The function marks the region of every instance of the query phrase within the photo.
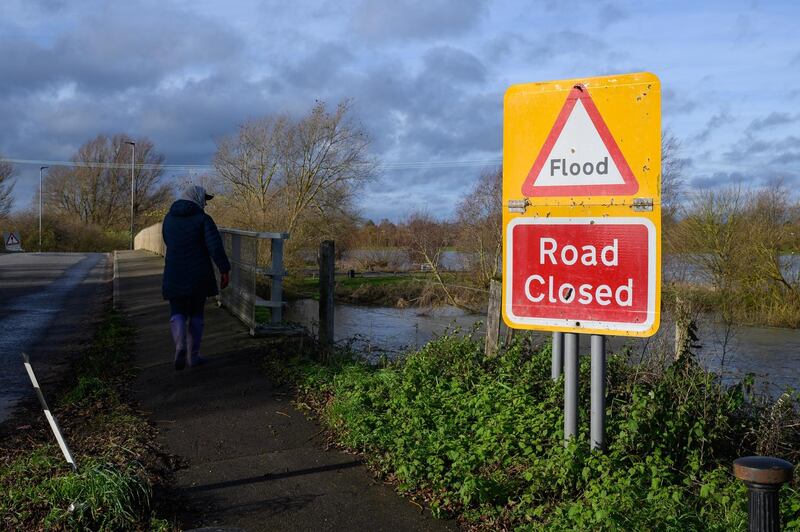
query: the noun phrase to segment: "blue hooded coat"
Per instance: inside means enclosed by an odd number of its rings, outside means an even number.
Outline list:
[[[166,248],[165,265],[162,286],[162,294],[165,299],[193,296],[214,296],[219,292],[211,261],[212,259],[221,273],[229,272],[230,267],[217,226],[211,217],[203,211],[205,191],[200,187],[192,187],[203,191],[199,199],[179,199],[173,203],[162,225],[162,233]]]

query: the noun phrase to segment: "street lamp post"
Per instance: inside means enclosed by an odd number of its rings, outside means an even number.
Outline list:
[[[42,176],[43,170],[48,169],[48,166],[41,166],[40,169],[39,192],[39,252],[42,253],[42,197],[43,189],[42,182],[43,184]]]
[[[132,145],[131,173],[131,181],[130,188],[131,186],[130,207],[130,249],[133,250],[134,248],[134,188],[134,175],[135,153],[135,142],[131,141],[126,141],[126,144]]]

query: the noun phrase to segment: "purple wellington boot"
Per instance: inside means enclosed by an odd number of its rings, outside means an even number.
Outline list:
[[[174,366],[176,370],[183,370],[186,364],[187,352],[186,316],[177,313],[170,318],[170,324],[172,336],[175,344],[175,351]]]
[[[204,318],[201,316],[195,316],[190,318],[188,328],[188,348],[190,355],[189,363],[190,367],[195,367],[208,361],[199,355],[204,326]]]

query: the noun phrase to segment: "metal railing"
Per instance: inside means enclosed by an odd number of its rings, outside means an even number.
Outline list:
[[[282,286],[283,278],[286,274],[283,263],[284,241],[289,238],[289,233],[254,232],[228,228],[219,228],[226,253],[231,264],[230,283],[227,289],[220,292],[219,303],[238,317],[250,330],[250,335],[255,335],[257,330],[271,327],[279,329],[282,319]],[[265,276],[269,281],[269,299],[265,300],[257,296],[258,276]],[[258,307],[269,309],[269,326],[259,327]],[[267,240],[270,244],[268,249],[263,245]],[[267,267],[260,266],[268,263]]]
[[[219,228],[225,250],[231,264],[229,288],[221,291],[218,300],[220,304],[240,319],[249,328],[251,336],[258,332],[281,332],[282,310],[283,312],[282,289],[283,278],[286,274],[283,261],[284,251],[284,241],[289,238],[289,233],[256,232],[229,228]],[[162,223],[157,223],[142,230],[134,238],[134,249],[143,249],[164,256],[167,250],[162,237]],[[264,300],[257,295],[258,277],[264,277],[269,280],[269,300]],[[268,324],[259,325],[260,307],[270,310]],[[269,246],[265,245],[266,241],[270,242]],[[266,268],[261,264],[269,264]],[[219,274],[215,267],[217,278]]]

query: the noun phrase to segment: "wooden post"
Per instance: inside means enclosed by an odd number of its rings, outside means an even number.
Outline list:
[[[506,348],[510,347],[513,342],[515,331],[513,328],[506,326],[504,335],[503,340],[503,344]]]
[[[696,333],[697,329],[696,323],[692,318],[691,305],[679,296],[676,301],[675,310],[675,361],[692,354],[692,350],[695,346],[694,343],[697,339]]]
[[[491,280],[490,284],[488,308],[486,323],[485,352],[485,357],[492,357],[496,355],[498,351],[498,347],[501,317],[501,283],[495,280]]]
[[[334,307],[335,265],[334,261],[335,249],[334,241],[326,240],[321,243],[319,254],[320,284],[319,317],[319,340],[322,347],[326,350],[333,346],[334,340]]]

